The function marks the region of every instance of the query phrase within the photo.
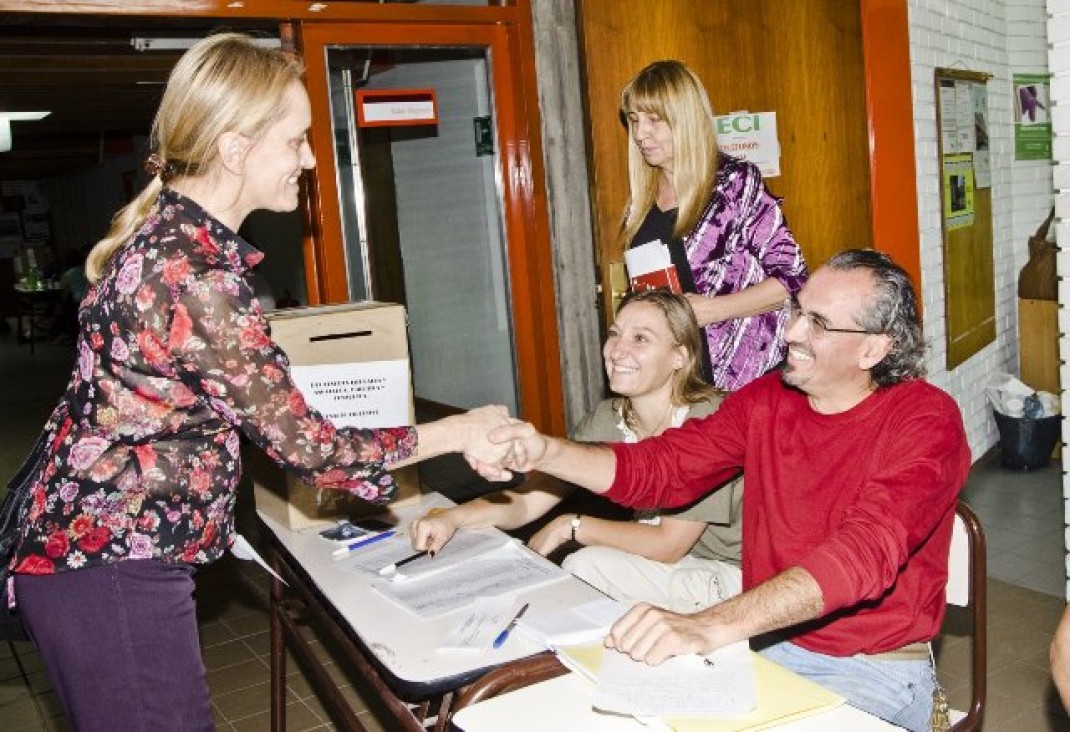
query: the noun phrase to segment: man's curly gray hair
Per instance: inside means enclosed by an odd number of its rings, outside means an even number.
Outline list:
[[[872,275],[875,285],[872,300],[856,320],[868,332],[888,335],[892,342],[891,351],[871,369],[872,378],[878,386],[889,386],[912,379],[925,377],[924,360],[925,349],[916,294],[908,274],[887,255],[873,249],[855,249],[841,252],[832,257],[826,264],[830,269],[839,271],[868,270]]]

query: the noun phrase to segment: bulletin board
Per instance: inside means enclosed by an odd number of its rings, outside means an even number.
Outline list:
[[[937,129],[940,188],[947,349],[946,369],[954,369],[995,339],[996,331],[990,152],[989,147],[988,73],[951,68],[937,68],[935,72]]]

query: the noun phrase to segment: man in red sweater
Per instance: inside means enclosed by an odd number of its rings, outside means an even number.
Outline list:
[[[705,653],[746,638],[776,661],[844,695],[851,704],[908,729],[928,729],[935,679],[927,643],[938,633],[944,614],[947,561],[956,500],[972,462],[957,405],[948,395],[924,381],[924,349],[916,298],[907,274],[886,256],[873,250],[851,250],[835,255],[788,304],[787,359],[781,373],[767,374],[728,397],[716,414],[635,444],[593,445],[542,436],[526,423],[500,429],[493,440],[514,440],[514,469],[545,471],[632,507],[674,507],[689,503],[742,468],[747,481],[743,510],[743,594],[694,614],[680,614],[641,603],[612,628],[607,644],[653,665],[677,654]]]

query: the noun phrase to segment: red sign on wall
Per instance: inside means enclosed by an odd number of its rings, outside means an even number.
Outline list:
[[[358,122],[358,126],[369,127],[430,125],[438,123],[436,94],[433,89],[413,89],[403,90],[394,89],[390,90],[358,90],[355,94]]]

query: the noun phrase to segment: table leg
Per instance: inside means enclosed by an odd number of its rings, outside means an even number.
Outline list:
[[[284,732],[286,727],[285,720],[285,646],[281,613],[285,611],[283,607],[283,584],[277,577],[273,577],[271,582],[270,619],[270,668],[271,690],[271,732]],[[273,555],[272,560],[276,572],[280,571],[278,557]]]

